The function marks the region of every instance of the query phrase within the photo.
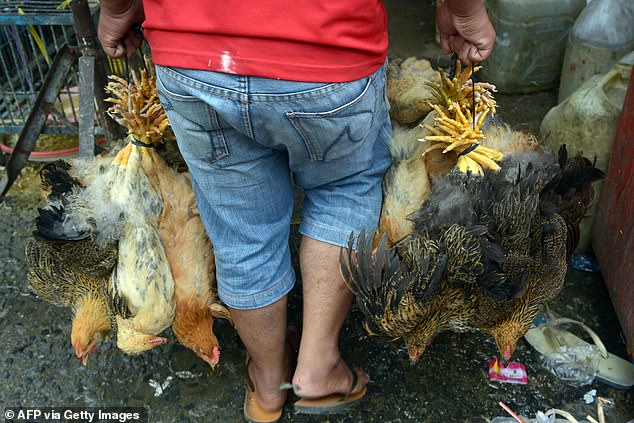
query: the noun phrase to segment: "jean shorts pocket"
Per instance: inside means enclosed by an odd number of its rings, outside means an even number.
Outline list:
[[[342,105],[322,111],[292,111],[285,114],[302,139],[308,152],[310,159],[314,161],[328,161],[342,158],[352,152],[362,144],[372,129],[376,105],[377,94],[373,77],[362,80],[344,84],[349,87],[335,93],[343,97]],[[319,99],[314,102],[318,105]]]
[[[229,152],[218,115],[215,110],[198,98],[188,93],[186,85],[182,86],[180,81],[168,74],[166,70],[157,69],[157,88],[160,99],[165,109],[171,125],[176,135],[180,150],[185,157],[203,158],[206,162],[214,162],[227,156]]]

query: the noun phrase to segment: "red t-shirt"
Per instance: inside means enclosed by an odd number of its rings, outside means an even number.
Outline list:
[[[145,20],[143,26],[151,47],[154,63],[161,65],[309,82],[343,82],[362,78],[374,72],[386,61],[388,41],[386,14],[381,0],[218,0],[144,0]]]

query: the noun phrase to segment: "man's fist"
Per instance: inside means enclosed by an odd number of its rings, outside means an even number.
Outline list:
[[[138,33],[132,30],[133,25],[143,22],[144,18],[144,14],[142,0],[102,0],[98,29],[98,36],[104,51],[108,56],[116,58],[125,56],[131,57],[142,42],[142,36]]]
[[[445,0],[437,10],[436,21],[439,30],[441,49],[445,53],[455,52],[463,63],[469,65],[482,62],[491,54],[495,40],[496,34],[487,14],[483,0]]]

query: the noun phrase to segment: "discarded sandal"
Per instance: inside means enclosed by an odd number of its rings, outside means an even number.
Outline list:
[[[247,353],[246,366],[246,386],[243,411],[244,419],[249,423],[274,423],[279,421],[283,412],[283,407],[275,411],[267,411],[262,409],[258,401],[257,395],[255,390],[255,386],[250,376],[249,371],[250,357]]]
[[[358,392],[352,393],[359,380],[358,369],[349,368],[352,373],[352,382],[348,393],[344,394],[338,393],[316,398],[302,398],[293,404],[296,412],[304,414],[322,415],[335,414],[343,412],[355,405],[364,397],[367,391],[367,386],[365,386]]]
[[[536,326],[527,331],[524,337],[530,345],[543,355],[547,355],[555,352],[563,346],[574,347],[588,346],[590,344],[571,333],[563,329],[556,327],[561,324],[570,323],[578,325],[584,329],[592,339],[600,354],[600,358],[598,362],[598,371],[594,379],[619,389],[631,389],[634,385],[634,365],[626,360],[608,352],[596,333],[586,325],[576,320],[565,318],[554,318],[549,320],[540,316],[535,322]]]

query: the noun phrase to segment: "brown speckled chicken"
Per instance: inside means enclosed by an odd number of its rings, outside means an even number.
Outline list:
[[[579,239],[579,224],[593,198],[594,192],[592,183],[603,178],[603,172],[596,168],[590,161],[579,154],[569,160],[566,148],[563,145],[559,152],[558,164],[544,171],[550,178],[540,191],[538,206],[539,210],[530,228],[531,261],[526,278],[526,286],[520,297],[500,307],[500,304],[481,302],[479,315],[497,316],[496,318],[490,317],[485,321],[477,319],[473,322],[475,326],[491,334],[495,339],[503,358],[509,360],[514,352],[518,341],[526,332],[539,312],[541,306],[554,298],[562,289],[568,265]]]
[[[568,161],[565,146],[560,150],[558,161],[548,152],[531,151],[509,155],[501,163],[502,171],[498,173],[486,171],[482,178],[465,178],[463,183],[456,183],[456,178],[447,178],[455,188],[444,188],[460,196],[463,189],[471,199],[465,203],[457,202],[458,207],[445,204],[439,199],[440,206],[426,213],[441,224],[444,219],[447,225],[459,219],[460,223],[481,225],[487,228],[486,241],[500,248],[502,256],[489,262],[499,277],[498,282],[485,291],[477,290],[477,308],[467,325],[483,330],[493,336],[503,357],[508,361],[514,352],[517,342],[529,328],[541,305],[547,303],[561,291],[566,273],[568,260],[576,245],[574,233],[592,198],[592,182],[602,178],[602,173],[580,155]],[[469,209],[473,216],[458,217]],[[449,198],[451,194],[440,192],[441,197]],[[425,208],[434,202],[433,194]],[[419,223],[417,229],[424,229]],[[444,217],[441,208],[446,210]]]
[[[29,268],[27,278],[30,290],[50,303],[59,306],[70,307],[73,313],[71,333],[71,343],[79,360],[86,364],[89,356],[112,328],[112,316],[105,290],[105,284],[116,262],[116,248],[101,249],[92,240],[70,241],[43,241],[29,238],[26,245],[26,257]]]
[[[501,286],[508,290],[500,295],[478,295],[475,312],[470,320],[469,325],[484,331],[493,336],[502,355],[506,358],[515,347],[516,338],[511,344],[510,335],[514,331],[508,321],[522,296],[526,295],[533,281],[538,280],[549,283],[551,279],[541,264],[544,260],[548,260],[553,267],[548,268],[554,272],[565,272],[566,266],[557,261],[557,251],[562,249],[555,246],[551,255],[542,256],[544,240],[540,238],[542,217],[539,212],[539,194],[548,170],[535,170],[531,164],[523,168],[521,163],[516,163],[513,157],[506,156],[501,173],[485,172],[484,177],[476,180],[467,180],[467,187],[475,181],[475,187],[466,189],[473,193],[475,214],[478,223],[487,227],[489,239],[501,248],[502,256],[497,265],[504,282]],[[557,232],[554,226],[553,232]]]
[[[578,153],[573,157],[569,158],[565,145],[560,148],[558,161],[560,170],[545,186],[541,195],[540,207],[544,214],[551,215],[554,209],[565,221],[567,238],[566,244],[567,248],[566,258],[569,262],[579,242],[580,230],[579,226],[580,222],[586,215],[589,206],[594,198],[594,190],[592,183],[603,178],[604,174],[600,169],[596,168],[596,160],[592,162]]]
[[[347,256],[341,258],[341,270],[347,285],[357,298],[357,303],[365,318],[364,326],[369,334],[385,336],[394,341],[403,337],[412,360],[417,360],[425,347],[439,331],[434,320],[428,316],[437,313],[437,308],[432,304],[433,298],[440,286],[440,281],[446,262],[446,258],[435,255],[434,260],[423,251],[410,248],[405,251],[401,260],[394,250],[387,247],[387,236],[383,236],[374,254],[373,245],[374,234],[361,233],[357,239],[356,254],[352,248],[353,239],[351,237]]]
[[[365,327],[369,333],[394,339],[403,338],[411,361],[416,362],[438,333],[448,330],[463,332],[471,328],[469,323],[474,316],[479,291],[484,295],[499,295],[499,276],[495,273],[496,267],[489,262],[499,257],[499,250],[482,240],[486,232],[484,228],[475,226],[468,228],[458,224],[431,232],[420,231],[393,248],[388,248],[385,236],[374,252],[363,234],[358,237],[356,254],[349,252],[347,260],[342,260],[342,273],[350,289],[356,296],[359,307],[365,316]]]
[[[95,218],[85,214],[73,219],[71,203],[77,200],[84,188],[79,179],[69,174],[71,167],[68,163],[59,161],[45,165],[40,173],[44,190],[48,192],[47,206],[38,209],[39,216],[36,220],[37,229],[34,233],[34,238],[27,240],[25,251],[27,266],[27,279],[30,290],[45,300],[55,305],[70,307],[73,313],[71,335],[71,342],[77,356],[85,365],[89,356],[112,328],[114,321],[105,290],[105,286],[117,260],[117,245],[115,240],[110,239],[102,245],[95,241],[93,228],[100,224]],[[88,209],[87,205],[82,205],[83,210]]]
[[[494,337],[503,356],[507,359],[512,355],[517,341],[528,329],[540,306],[551,299],[561,290],[567,266],[566,223],[558,213],[561,202],[555,203],[547,198],[553,196],[552,187],[571,196],[571,190],[581,193],[599,174],[591,164],[580,174],[578,168],[561,170],[553,160],[527,165],[525,160],[536,158],[530,155],[526,157],[508,156],[502,163],[502,172],[485,171],[483,176],[468,175],[455,171],[446,177],[433,182],[431,195],[415,215],[416,229],[410,237],[387,251],[385,240],[377,247],[375,260],[362,241],[357,244],[357,257],[349,256],[350,268],[342,261],[343,273],[365,316],[369,331],[393,338],[404,338],[412,361],[418,358],[437,333],[446,330],[461,332],[473,328],[481,329]],[[569,181],[566,172],[576,173],[576,179],[586,181],[577,188],[559,181]],[[438,272],[442,272],[436,286],[428,281],[438,278]],[[422,292],[426,295],[413,295],[409,292]]]

